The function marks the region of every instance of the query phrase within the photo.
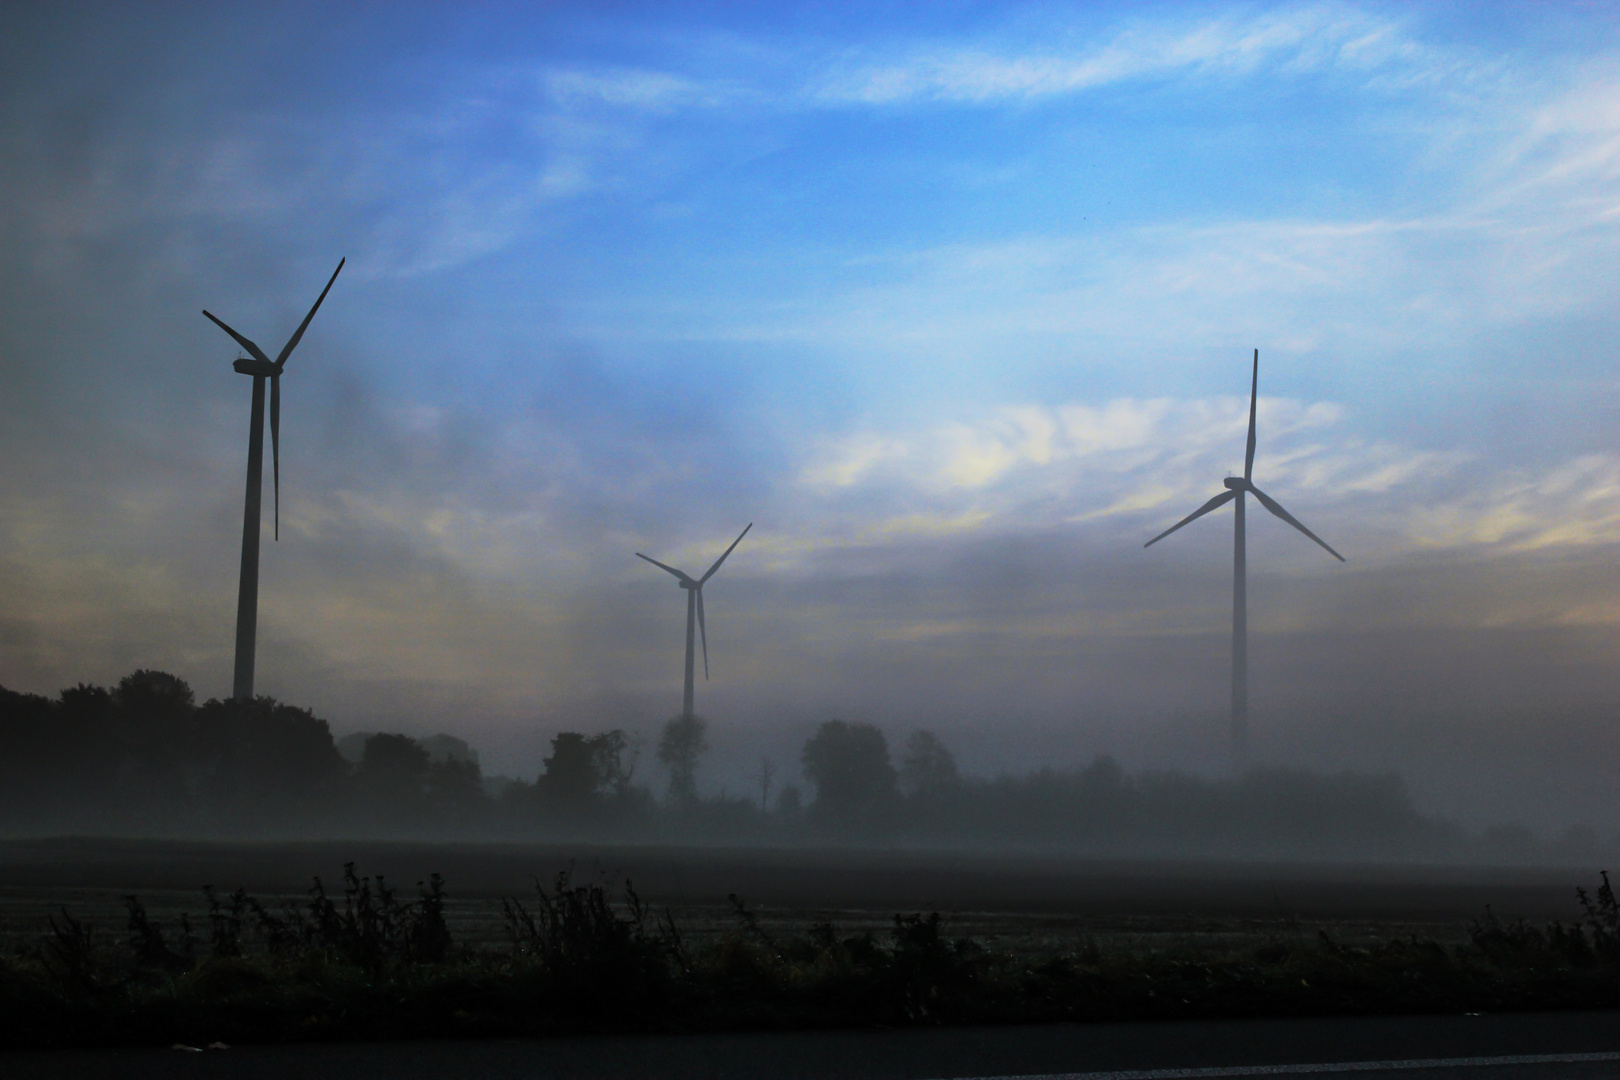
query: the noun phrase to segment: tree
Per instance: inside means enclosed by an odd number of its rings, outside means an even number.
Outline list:
[[[544,800],[562,808],[584,809],[591,801],[596,787],[595,772],[590,747],[586,736],[576,732],[561,732],[551,740],[552,754],[543,761],[544,771],[537,781],[539,792]]]
[[[672,802],[689,803],[696,799],[695,770],[698,759],[709,747],[706,737],[706,722],[700,717],[694,715],[674,718],[665,725],[658,748],[658,760],[670,770],[669,795]]]
[[[479,753],[464,740],[444,733],[439,733],[420,741],[434,763],[449,761],[466,762],[479,765]]]
[[[140,669],[121,679],[113,695],[123,708],[135,713],[170,716],[184,713],[194,706],[194,694],[187,681],[168,673],[156,670]]]
[[[595,775],[595,791],[603,795],[622,795],[630,783],[639,749],[632,748],[623,731],[616,729],[593,736],[587,740],[590,749],[592,765]]]
[[[207,777],[203,787],[204,808],[219,824],[254,832],[292,824],[306,827],[336,811],[350,770],[333,742],[329,725],[309,711],[260,695],[249,701],[210,699],[196,713],[196,735],[199,751],[207,761]]]
[[[801,758],[806,777],[816,788],[816,797],[810,812],[825,825],[839,831],[860,833],[878,830],[889,824],[898,800],[897,774],[891,763],[886,739],[880,730],[871,725],[834,720],[823,723],[805,744]]]
[[[67,813],[97,808],[97,801],[111,789],[117,762],[107,752],[105,737],[84,718],[40,695],[18,693],[0,688],[0,819],[9,830],[60,828]],[[64,701],[73,692],[64,690]],[[111,710],[94,710],[92,715]]]
[[[366,740],[361,764],[357,775],[369,812],[376,824],[391,831],[404,826],[419,826],[425,816],[428,787],[430,758],[428,751],[416,740],[402,734],[374,734]]]
[[[622,793],[629,783],[630,769],[623,758],[629,743],[622,731],[613,730],[590,737],[574,732],[561,732],[552,739],[552,755],[544,760],[545,771],[537,781],[538,793],[543,801],[566,812],[585,812],[606,795]]]
[[[953,755],[935,735],[925,730],[918,730],[909,735],[901,762],[899,778],[902,789],[910,795],[928,799],[948,793],[961,782]]]
[[[777,772],[776,763],[768,756],[762,756],[760,770],[757,775],[761,785],[761,794],[760,807],[762,812],[768,813],[770,808],[770,789]]]
[[[454,758],[430,761],[427,777],[428,800],[432,809],[433,823],[437,828],[463,828],[477,823],[487,810],[488,800],[483,789],[483,779],[480,767],[475,761]]]
[[[122,759],[118,785],[130,802],[145,801],[159,828],[180,828],[195,810],[196,788],[208,768],[195,725],[194,692],[184,680],[163,671],[140,669],[122,678],[111,695],[120,713]]]

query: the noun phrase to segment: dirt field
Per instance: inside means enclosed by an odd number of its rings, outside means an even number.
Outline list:
[[[240,885],[271,906],[302,900],[313,876],[320,874],[330,892],[340,891],[343,862],[354,861],[362,874],[382,874],[414,895],[414,883],[437,871],[446,879],[452,928],[458,939],[473,944],[504,940],[498,898],[531,896],[536,879],[548,886],[560,870],[571,870],[576,881],[631,879],[643,898],[670,909],[687,939],[701,941],[739,926],[726,894],[739,893],[768,933],[797,933],[817,922],[832,922],[844,933],[886,929],[895,912],[940,911],[952,933],[1012,952],[1052,953],[1091,939],[1103,946],[1131,943],[1161,950],[1184,944],[1235,944],[1326,931],[1345,942],[1411,935],[1455,942],[1488,906],[1502,919],[1569,920],[1580,914],[1573,889],[1596,884],[1597,868],[1545,869],[1107,861],[911,851],[787,850],[317,841],[261,843],[64,839],[0,841],[0,939],[8,947],[43,932],[48,914],[62,907],[106,936],[123,934],[123,895],[139,895],[151,915],[171,927],[185,911],[200,934],[207,932],[201,885],[212,884],[225,893]]]

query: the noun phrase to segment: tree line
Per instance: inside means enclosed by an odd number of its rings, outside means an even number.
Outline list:
[[[774,843],[813,842],[901,843],[1082,851],[1101,854],[1445,857],[1466,840],[1460,829],[1418,812],[1399,777],[1261,769],[1225,780],[1169,772],[1129,774],[1107,756],[1076,770],[1045,769],[988,779],[964,776],[945,743],[928,731],[914,731],[894,752],[882,730],[870,724],[835,720],[821,724],[803,746],[800,763],[810,794],[788,784],[771,796],[768,773],[758,799],[699,796],[695,777],[708,742],[702,718],[678,718],[665,725],[655,751],[668,779],[660,793],[638,771],[640,753],[623,731],[557,733],[537,776],[495,783],[482,774],[474,754],[434,752],[433,741],[384,732],[363,737],[354,761],[343,756],[327,722],[307,710],[266,698],[198,703],[185,680],[164,672],[138,669],[110,688],[79,684],[52,698],[0,689],[0,830],[11,835],[85,833],[245,837],[340,835]]]

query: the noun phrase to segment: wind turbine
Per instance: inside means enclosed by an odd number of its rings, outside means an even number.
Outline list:
[[[233,686],[233,698],[242,702],[253,698],[260,533],[265,382],[270,382],[270,423],[272,447],[275,515],[275,537],[279,540],[279,381],[287,359],[300,340],[346,261],[342,260],[301,324],[272,362],[256,344],[204,309],[203,314],[233,338],[250,356],[236,359],[233,370],[253,378],[249,447],[239,587]]]
[[[688,591],[686,630],[683,706],[682,717],[687,720],[693,717],[694,675],[694,621],[702,640],[705,680],[709,679],[705,619],[702,592],[703,585],[714,575],[731,552],[752,527],[751,521],[726,550],[700,578],[694,579],[682,571],[669,566],[638,552],[637,556],[675,576],[681,588]]]
[[[1286,511],[1283,507],[1253,484],[1252,475],[1256,445],[1256,419],[1258,368],[1258,349],[1254,355],[1247,443],[1243,477],[1226,477],[1224,484],[1227,490],[1211,499],[1191,514],[1143,545],[1148,547],[1191,522],[1229,502],[1234,502],[1234,571],[1231,699],[1231,721],[1234,750],[1240,754],[1246,749],[1248,716],[1245,493],[1252,493],[1264,508],[1308,537],[1341,562],[1345,559]]]

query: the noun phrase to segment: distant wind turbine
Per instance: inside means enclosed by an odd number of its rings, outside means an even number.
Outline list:
[[[705,680],[709,679],[705,619],[702,592],[703,585],[713,576],[753,525],[749,523],[736,539],[702,576],[695,580],[685,573],[638,552],[637,556],[675,576],[681,588],[688,591],[686,631],[683,706],[682,717],[688,719],[693,716],[695,655],[694,650],[694,622],[702,640]]]
[[[254,679],[262,478],[263,426],[266,378],[270,383],[270,421],[274,477],[275,537],[279,540],[279,381],[287,359],[300,340],[347,260],[343,258],[307,315],[273,362],[258,346],[206,310],[202,313],[232,337],[250,356],[233,362],[236,372],[253,377],[250,432],[239,589],[233,686],[233,698],[242,701],[252,700]]]
[[[1211,499],[1191,514],[1143,545],[1148,547],[1196,519],[1234,500],[1234,572],[1231,701],[1232,738],[1235,751],[1241,754],[1246,749],[1248,720],[1245,493],[1252,493],[1269,512],[1296,528],[1341,562],[1345,559],[1286,511],[1283,507],[1253,484],[1252,474],[1256,445],[1256,418],[1258,371],[1258,349],[1254,353],[1248,433],[1243,477],[1227,477],[1224,482],[1227,490]]]

